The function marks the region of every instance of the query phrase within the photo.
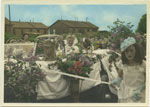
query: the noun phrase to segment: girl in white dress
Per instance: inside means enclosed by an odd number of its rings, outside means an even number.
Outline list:
[[[142,57],[139,46],[137,45],[136,40],[132,37],[128,37],[128,38],[124,40],[121,44],[121,48],[122,64],[118,67],[122,67],[121,68],[118,72],[119,76],[120,77],[115,80],[111,82],[114,84],[119,83],[120,80],[120,82],[118,90],[118,102],[123,103],[135,103],[139,102],[140,103],[144,103],[145,101],[145,74],[146,68],[145,63],[142,59]]]

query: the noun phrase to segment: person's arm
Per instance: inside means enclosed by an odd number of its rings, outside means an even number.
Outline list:
[[[123,79],[123,70],[119,70],[117,71],[118,73],[119,78],[120,76],[120,79]]]
[[[120,85],[121,81],[121,79],[118,75],[118,77],[111,81],[111,84],[118,85]]]
[[[119,86],[121,82],[121,81],[123,78],[123,71],[122,70],[117,68],[118,77],[111,81],[111,84],[118,85]]]

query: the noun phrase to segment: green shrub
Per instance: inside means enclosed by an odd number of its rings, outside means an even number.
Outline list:
[[[5,38],[4,36],[5,42],[5,43],[9,40],[13,39],[18,40],[22,39],[21,38],[21,36],[17,36],[11,33],[5,32]]]
[[[35,38],[39,35],[29,35],[28,38],[29,36],[28,41],[33,42],[35,41]]]

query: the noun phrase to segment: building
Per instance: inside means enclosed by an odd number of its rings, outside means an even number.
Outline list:
[[[5,19],[5,32],[8,32],[13,34],[17,36],[23,36],[24,34],[28,34],[28,35],[33,34],[40,35],[49,33],[47,31],[47,29],[48,27],[45,25],[41,23],[33,22],[28,22],[14,21],[9,21],[6,17]],[[10,29],[12,30],[9,30]]]
[[[86,21],[87,22],[81,21],[77,21],[63,20],[58,20],[48,28],[48,33],[53,34],[62,34],[75,33],[79,33],[84,34],[88,32],[97,32],[99,28],[95,25],[91,23]]]
[[[5,32],[12,32],[12,26],[11,21],[9,21],[6,17],[5,20]]]

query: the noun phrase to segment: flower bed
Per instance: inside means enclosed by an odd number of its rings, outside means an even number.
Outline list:
[[[4,69],[4,102],[33,102],[36,98],[36,87],[38,82],[42,80],[45,76],[38,66],[35,63],[36,57],[33,56],[29,58],[23,59],[17,56],[10,59],[10,58],[5,62]]]

